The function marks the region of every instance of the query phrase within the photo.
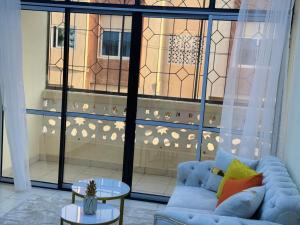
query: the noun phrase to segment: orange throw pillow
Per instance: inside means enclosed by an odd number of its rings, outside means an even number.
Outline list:
[[[260,174],[258,174],[249,178],[239,179],[230,179],[226,180],[224,185],[223,190],[218,200],[217,206],[219,205],[228,198],[233,195],[246,189],[253,187],[260,186],[262,185],[263,176],[260,172]]]

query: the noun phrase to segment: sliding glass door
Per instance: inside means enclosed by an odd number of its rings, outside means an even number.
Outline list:
[[[136,136],[134,159],[133,191],[136,192],[168,196],[171,194],[176,182],[176,170],[178,163],[186,161],[197,159],[198,126],[200,119],[200,101],[203,77],[207,30],[208,24],[207,20],[144,17],[141,50],[141,61],[139,79]]]
[[[68,78],[68,86],[66,131],[64,161],[64,183],[71,183],[79,179],[94,177],[107,177],[122,180],[123,157],[125,134],[125,126],[127,95],[129,70],[130,50],[131,30],[131,16],[125,16],[106,14],[94,14],[72,13],[70,16],[70,36]]]

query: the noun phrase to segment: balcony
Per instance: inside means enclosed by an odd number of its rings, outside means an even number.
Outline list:
[[[101,176],[120,179],[122,175],[125,123],[121,121],[112,121],[69,116],[67,120],[64,182],[71,183],[82,178]],[[136,132],[133,184],[133,191],[138,192],[169,196],[175,183],[176,167],[181,161],[195,160],[197,144],[198,130],[181,129],[162,126],[153,126],[137,125]],[[31,179],[36,180],[57,183],[58,175],[58,170],[60,131],[60,117],[28,115],[28,120],[30,147],[30,159]],[[140,100],[138,111],[138,117],[143,118],[148,121],[154,121],[158,119],[165,122],[170,121],[177,123],[184,122],[190,124],[195,124],[199,122],[199,103],[187,102],[176,102],[176,109],[171,110],[174,106],[174,100],[149,99],[144,98]],[[68,111],[82,113],[82,115],[108,115],[122,118],[126,112],[124,102],[126,97],[76,92],[69,92]],[[47,89],[43,91],[41,101],[43,110],[47,111],[56,112],[60,111],[61,92]],[[202,155],[202,160],[213,159],[219,140],[219,135],[206,132],[203,134]],[[217,105],[208,105],[205,123],[213,125],[212,123],[219,124],[221,107]],[[12,173],[9,160],[5,160],[3,175],[10,177]],[[6,150],[3,157],[8,157]],[[212,122],[211,117],[216,121]],[[8,143],[5,139],[4,144]]]

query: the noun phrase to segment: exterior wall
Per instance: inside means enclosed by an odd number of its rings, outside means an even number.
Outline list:
[[[207,21],[198,20],[150,18],[145,17],[143,23],[143,33],[141,55],[141,65],[139,89],[140,94],[164,96],[183,98],[193,98],[195,87],[198,91],[196,97],[198,99],[202,85],[201,78],[203,74],[204,62],[204,53],[206,45],[205,41],[205,37],[207,30]],[[201,39],[203,46],[199,46]],[[200,59],[198,64],[198,55]],[[198,78],[198,84],[196,81]]]
[[[107,31],[130,32],[131,28],[131,17],[125,16],[127,17],[117,16],[103,15],[89,14],[89,26],[88,30],[93,30],[93,32],[88,32],[88,40],[89,40],[86,53],[88,58],[87,63],[88,69],[87,78],[89,85],[88,89],[105,90],[106,86],[107,85],[113,89],[107,91],[116,91],[120,80],[120,86],[127,87],[128,80],[129,60],[128,58],[122,58],[122,62],[120,58],[101,56],[101,49],[102,33],[105,29]]]
[[[70,62],[71,66],[69,68],[69,86],[76,88],[86,88],[89,86],[86,80],[86,52],[87,38],[86,33],[86,28],[88,25],[87,15],[83,14],[71,14],[71,29],[75,29],[75,44],[74,48],[70,48],[69,51]],[[49,66],[48,83],[59,87],[62,83],[63,59],[63,47],[53,47],[54,37],[54,27],[64,28],[64,14],[60,13],[50,13],[50,20],[49,43]],[[83,26],[85,30],[80,30]],[[48,27],[48,25],[45,26]]]

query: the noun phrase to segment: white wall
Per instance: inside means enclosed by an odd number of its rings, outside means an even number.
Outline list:
[[[25,92],[26,108],[37,109],[41,109],[46,80],[47,35],[47,13],[41,12],[22,11],[21,17],[23,45],[23,68]],[[27,118],[28,133],[29,139],[29,156],[32,162],[38,160],[40,155],[40,143],[42,140],[40,139],[42,127],[43,119],[41,116],[32,116],[28,115]],[[11,163],[9,152],[9,148],[6,133],[4,128],[3,145],[3,170],[10,169]]]
[[[286,124],[280,129],[286,129],[286,134],[285,140],[283,144],[284,152],[284,159],[291,175],[300,189],[300,62],[300,8],[300,1],[296,0],[295,11],[292,28],[292,39],[290,57],[289,67],[289,71],[286,89],[287,96],[286,101],[287,107],[286,111],[287,113],[287,117]]]

